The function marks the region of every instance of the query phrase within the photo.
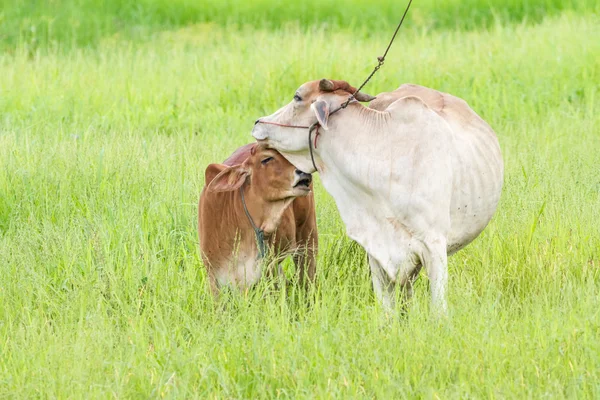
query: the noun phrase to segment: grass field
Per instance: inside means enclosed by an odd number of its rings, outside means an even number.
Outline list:
[[[318,278],[310,308],[305,298],[262,288],[217,307],[210,298],[197,248],[196,207],[207,163],[223,160],[238,146],[250,141],[253,121],[288,102],[301,82],[326,77],[360,83],[375,64],[403,7],[392,1],[347,3],[307,1],[289,9],[280,1],[138,2],[136,7],[88,0],[47,2],[13,0],[0,8],[0,213],[0,398],[413,398],[599,398],[600,392],[600,40],[599,6],[593,1],[443,1],[417,1],[384,66],[365,91],[374,95],[409,81],[462,96],[497,131],[506,164],[504,192],[495,219],[477,240],[449,260],[449,319],[431,317],[426,277],[419,279],[411,309],[405,317],[386,317],[373,297],[365,253],[347,238],[333,202],[316,180],[318,223],[321,235]]]

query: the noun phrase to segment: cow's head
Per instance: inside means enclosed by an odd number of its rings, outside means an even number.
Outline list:
[[[263,123],[268,122],[284,125],[301,126],[310,126],[318,121],[323,129],[328,129],[328,120],[330,112],[336,109],[348,99],[349,96],[357,90],[345,81],[322,79],[308,82],[297,88],[292,101],[271,115],[259,118],[255,124],[252,134],[259,141],[265,140],[269,146],[286,153],[295,153],[304,151],[308,149],[308,129],[294,128]],[[355,97],[359,101],[364,102],[374,100],[373,96],[358,92]]]
[[[230,166],[219,164],[212,164],[208,166],[206,175],[209,176],[210,171],[219,173],[208,183],[207,192],[221,192],[237,190],[249,179],[255,193],[259,194],[264,201],[276,201],[296,197],[308,195],[311,189],[312,176],[297,169],[279,153],[275,150],[269,148],[264,144],[256,144],[252,149],[249,157],[241,164]]]

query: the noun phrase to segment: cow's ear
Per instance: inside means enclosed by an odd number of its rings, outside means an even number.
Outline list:
[[[250,171],[245,164],[242,164],[228,167],[223,170],[208,184],[207,189],[208,192],[224,192],[236,190],[242,186],[250,174]]]
[[[227,168],[227,166],[222,164],[209,164],[206,169],[205,172],[205,185],[211,184],[210,183],[215,177],[225,169]]]
[[[311,108],[314,112],[320,125],[326,130],[328,129],[327,124],[330,110],[329,109],[329,105],[326,101],[322,100],[318,100],[311,104]]]

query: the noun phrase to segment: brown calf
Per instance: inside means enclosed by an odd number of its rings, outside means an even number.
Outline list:
[[[205,171],[205,186],[200,197],[198,214],[200,245],[203,262],[207,269],[212,293],[217,294],[221,286],[229,285],[240,288],[246,288],[258,282],[262,275],[261,260],[264,256],[259,232],[263,231],[265,247],[280,252],[292,252],[301,281],[312,280],[315,274],[318,237],[311,175],[299,171],[279,153],[262,145],[252,143],[239,148],[222,164],[210,164]]]

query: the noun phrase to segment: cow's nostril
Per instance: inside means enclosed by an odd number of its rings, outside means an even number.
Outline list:
[[[296,175],[298,180],[294,187],[303,187],[308,188],[312,182],[312,175],[306,173],[300,170],[296,169],[295,172]]]

